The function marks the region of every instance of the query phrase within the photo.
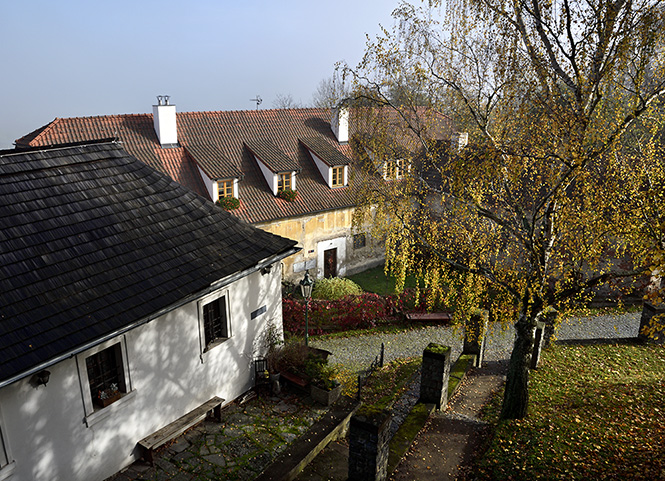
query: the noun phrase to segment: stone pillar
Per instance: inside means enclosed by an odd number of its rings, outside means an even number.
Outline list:
[[[644,302],[639,331],[638,332],[638,339],[647,342],[658,344],[665,344],[665,304],[661,304],[657,306],[650,303]],[[658,318],[654,319],[655,316],[659,316]]]
[[[451,347],[430,343],[427,348],[423,351],[423,357],[421,373],[420,398],[420,402],[435,404],[439,410],[447,407],[448,388],[450,368]]]
[[[530,369],[537,369],[539,362],[544,342],[545,328],[546,325],[544,321],[538,321],[536,327],[534,331],[534,340]]]
[[[373,411],[371,407],[362,406],[350,420],[348,436],[349,442],[348,481],[384,481],[388,475],[387,470],[389,454],[390,429],[391,412],[386,410]]]
[[[462,354],[473,354],[477,357],[474,363],[474,367],[480,367],[483,362],[486,344],[486,335],[488,328],[489,318],[489,314],[487,310],[482,310],[478,309],[472,313],[470,318],[467,322],[465,329],[464,344]]]
[[[545,324],[543,335],[543,347],[546,348],[550,346],[552,336],[553,336],[555,324],[558,316],[558,311],[550,307],[551,308],[547,308],[542,316],[544,320]]]

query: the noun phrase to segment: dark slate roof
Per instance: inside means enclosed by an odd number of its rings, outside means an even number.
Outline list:
[[[361,171],[354,163],[351,145],[337,142],[330,126],[331,113],[329,109],[305,108],[293,109],[230,111],[181,112],[176,113],[179,148],[162,148],[155,133],[152,114],[133,114],[75,118],[59,118],[16,141],[17,146],[36,146],[117,137],[128,152],[152,167],[163,172],[198,194],[208,198],[208,193],[198,170],[198,166],[212,178],[224,179],[238,167],[244,176],[239,184],[240,207],[230,213],[250,223],[260,223],[354,206],[356,199],[354,178]],[[298,171],[296,185],[298,196],[294,202],[288,202],[274,195],[247,146],[267,141],[288,158],[288,162],[280,155],[284,170],[281,163],[272,167],[277,171]],[[298,139],[315,139],[327,143],[348,161],[350,168],[351,184],[345,187],[331,189],[316,166],[306,146]],[[450,120],[441,114],[436,133],[447,138],[451,133]],[[353,112],[350,122],[351,134],[354,128]]]
[[[114,142],[24,152],[0,151],[0,331],[0,382],[18,378],[24,373],[139,321],[153,316],[203,292],[213,283],[255,266],[261,261],[274,256],[284,257],[293,251],[295,242],[252,227],[134,158]]]
[[[301,138],[300,141],[305,147],[317,156],[329,166],[339,166],[348,165],[350,162],[348,158],[343,155],[327,141],[319,137],[308,137],[306,138]]]

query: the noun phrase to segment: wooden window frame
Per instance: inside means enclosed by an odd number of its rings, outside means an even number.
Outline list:
[[[217,189],[218,199],[228,197],[234,197],[234,179],[225,179],[217,181]]]
[[[287,173],[278,173],[278,186],[277,190],[278,192],[286,190],[292,190],[292,172]]]
[[[344,186],[344,166],[335,166],[330,169],[332,170],[331,175],[331,187],[340,187]]]

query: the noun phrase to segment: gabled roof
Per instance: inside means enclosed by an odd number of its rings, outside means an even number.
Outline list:
[[[59,118],[16,141],[18,146],[35,146],[113,137],[118,138],[128,152],[152,167],[164,173],[200,195],[208,197],[208,191],[199,172],[199,168],[212,179],[236,178],[238,168],[243,175],[239,188],[240,207],[230,213],[250,223],[260,223],[354,206],[356,198],[354,177],[360,170],[353,162],[353,153],[350,145],[337,142],[330,125],[331,113],[329,109],[306,108],[265,110],[186,112],[176,113],[179,148],[162,148],[154,130],[152,114],[136,114],[75,118]],[[277,172],[298,171],[296,186],[298,195],[293,203],[274,196],[248,146],[257,146],[266,142],[272,145],[269,152],[279,152],[277,160],[266,160]],[[350,186],[331,189],[313,161],[310,150],[332,165],[350,165]],[[448,119],[441,121],[442,131],[449,136]],[[354,127],[352,118],[350,122],[352,135]]]
[[[299,139],[302,144],[312,153],[318,157],[330,167],[347,165],[350,163],[349,159],[340,153],[339,150],[334,147],[327,141],[320,137],[308,137]]]
[[[245,142],[245,145],[252,153],[256,157],[274,173],[278,173],[298,171],[300,170],[300,166],[286,155],[275,145],[267,140],[261,139],[252,141]]]
[[[199,173],[199,166],[211,179],[242,178],[239,187],[240,208],[230,211],[233,215],[253,224],[352,206],[356,203],[352,187],[330,189],[324,180],[306,148],[298,142],[299,138],[322,137],[348,159],[353,158],[349,145],[339,145],[330,127],[330,109],[281,109],[270,110],[198,112],[177,113],[177,126],[180,149],[162,148],[154,130],[152,114],[136,114],[73,118],[57,118],[49,124],[16,141],[18,146],[36,146],[117,137],[127,151],[150,166],[165,173],[191,190],[206,197],[210,196]],[[299,172],[296,184],[298,195],[294,202],[288,202],[275,196],[266,181],[250,151],[244,146],[267,140],[289,159],[287,172],[292,169]]]
[[[134,158],[114,142],[27,151],[1,151],[0,157],[0,292],[0,386],[74,351],[137,323],[146,321],[204,293],[214,284],[248,273],[267,259],[278,260],[294,252],[295,242],[252,227]]]

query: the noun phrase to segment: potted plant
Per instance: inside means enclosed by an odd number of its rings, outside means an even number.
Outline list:
[[[280,376],[279,367],[282,354],[282,346],[283,342],[281,334],[272,320],[268,322],[265,335],[265,348],[268,372],[266,373],[270,381],[272,390],[274,394],[278,394],[280,391],[280,384],[279,386]]]
[[[99,391],[97,396],[95,400],[98,405],[103,408],[109,405],[121,398],[121,392],[119,391],[118,384],[112,383],[108,388]]]
[[[341,384],[335,379],[336,373],[335,369],[327,364],[327,360],[317,357],[308,359],[307,370],[311,378],[310,393],[314,401],[325,406],[329,406],[335,402],[341,395]]]
[[[236,209],[240,207],[240,202],[238,198],[232,197],[220,197],[216,202],[217,205],[226,210],[232,210]]]
[[[289,202],[294,202],[297,196],[297,192],[291,189],[286,189],[278,191],[277,196],[280,198]]]

